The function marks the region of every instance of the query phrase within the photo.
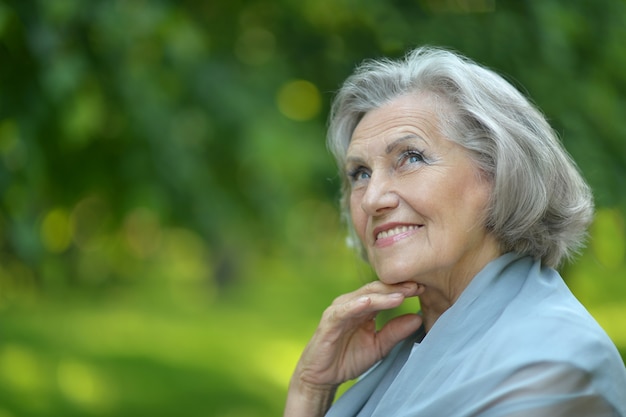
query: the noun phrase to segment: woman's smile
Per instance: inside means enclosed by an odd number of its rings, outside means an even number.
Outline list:
[[[498,74],[454,53],[429,47],[416,49],[400,60],[367,60],[345,81],[331,107],[328,145],[336,157],[342,178],[342,213],[349,222],[350,239],[378,277],[357,290],[338,296],[325,311],[292,376],[284,417],[410,416],[626,416],[626,371],[618,350],[553,269],[577,249],[592,218],[594,196],[540,110]],[[394,310],[414,296],[419,298],[419,314],[396,314]],[[359,375],[359,382],[334,402],[338,385]]]
[[[347,153],[347,172],[350,179],[350,209],[354,228],[366,250],[368,259],[381,281],[391,284],[407,281],[414,281],[425,285],[446,286],[446,281],[460,279],[459,275],[473,276],[485,263],[498,255],[497,244],[482,222],[485,217],[492,186],[489,180],[483,176],[466,150],[442,135],[436,109],[437,105],[431,96],[424,94],[402,96],[377,109],[368,112],[355,128]]]
[[[390,246],[397,242],[415,234],[424,225],[412,224],[401,224],[393,223],[380,226],[375,229],[373,234],[374,236],[374,246],[381,248]]]

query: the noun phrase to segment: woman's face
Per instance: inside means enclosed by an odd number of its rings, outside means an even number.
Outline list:
[[[354,227],[380,280],[388,284],[406,281],[414,281],[428,286],[434,283],[464,281],[471,279],[487,262],[498,256],[498,246],[494,238],[485,230],[484,219],[492,185],[481,173],[463,147],[443,137],[435,111],[447,111],[449,107],[442,104],[435,107],[435,99],[426,94],[401,96],[388,104],[366,114],[355,129],[347,153],[346,170],[351,183],[350,208]]]

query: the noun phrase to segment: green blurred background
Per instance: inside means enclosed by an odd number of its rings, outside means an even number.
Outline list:
[[[626,122],[626,2],[622,0],[207,0],[76,0],[0,1],[0,417],[45,416],[189,416],[245,417],[280,415],[290,374],[323,309],[337,296],[373,278],[368,268],[347,248],[337,206],[339,181],[324,143],[326,118],[333,93],[361,59],[384,56],[398,57],[408,48],[426,43],[453,48],[503,73],[543,109],[594,189],[598,209],[587,250],[561,271],[574,291],[626,355]]]

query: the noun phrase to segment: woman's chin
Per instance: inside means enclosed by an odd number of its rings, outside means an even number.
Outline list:
[[[394,271],[384,271],[381,273],[377,273],[378,279],[382,282],[386,284],[391,285],[397,284],[405,282],[417,282],[411,275]]]

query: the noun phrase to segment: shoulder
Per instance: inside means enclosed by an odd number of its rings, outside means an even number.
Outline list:
[[[545,417],[557,415],[611,417],[624,416],[626,412],[623,401],[624,391],[620,391],[613,386],[603,386],[598,384],[596,378],[592,373],[575,367],[568,363],[552,362],[538,362],[515,370],[499,381],[493,390],[489,403],[483,407],[489,410],[485,415],[494,416],[520,416],[532,415],[538,417]]]
[[[517,355],[535,361],[566,361],[584,369],[588,366],[597,366],[606,361],[621,361],[615,345],[603,329],[579,302],[571,294],[557,297],[552,296],[541,299],[528,300],[528,304],[521,302],[522,306],[513,305],[502,313],[480,338],[484,338],[488,347],[504,354],[513,352]]]
[[[607,334],[579,302],[571,295],[550,296],[543,299],[534,299],[535,303],[527,305],[523,310],[515,307],[505,310],[499,318],[484,334],[479,336],[484,347],[484,354],[497,367],[502,367],[513,378],[532,379],[569,392],[566,385],[551,382],[565,378],[590,393],[606,398],[613,404],[623,403],[626,395],[626,369],[617,348]]]
[[[626,367],[615,345],[604,331],[586,311],[561,305],[548,304],[528,308],[525,314],[512,315],[504,314],[498,322],[482,336],[481,366],[491,366],[493,371],[503,377],[499,390],[507,398],[515,398],[520,404],[542,400],[550,402],[556,399],[568,397],[573,400],[559,405],[575,411],[584,405],[591,410],[609,409],[615,407],[625,414],[626,394]],[[597,412],[584,414],[558,414],[563,415],[614,415]]]
[[[478,339],[484,339],[491,348],[507,351],[516,351],[522,355],[526,354],[540,360],[585,360],[589,353],[609,351],[617,354],[617,350],[608,335],[569,289],[557,271],[551,268],[543,268],[537,261],[530,269],[526,264],[521,272],[506,277],[500,285],[514,287],[498,312],[497,316],[482,325],[482,334],[476,335]],[[498,295],[485,292],[485,298]]]

